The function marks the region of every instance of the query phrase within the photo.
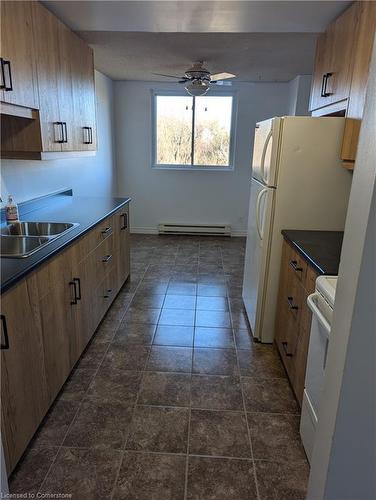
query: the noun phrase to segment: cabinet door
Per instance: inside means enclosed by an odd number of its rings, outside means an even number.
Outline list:
[[[354,47],[356,38],[358,19],[358,8],[355,2],[351,7],[346,10],[343,14],[334,21],[330,27],[328,33],[328,37],[331,46],[330,51],[330,65],[328,68],[328,73],[326,87],[326,93],[329,94],[325,99],[325,105],[335,103],[349,98],[353,64]],[[348,106],[345,104],[344,109]]]
[[[3,440],[6,444],[5,449],[8,475],[14,468],[48,409],[48,400],[42,332],[40,321],[37,288],[33,275],[1,296],[2,332],[2,344],[4,344],[5,327],[9,340],[9,348],[1,350],[1,380],[2,418],[1,427]]]
[[[120,289],[129,276],[130,272],[130,239],[129,216],[129,205],[127,205],[114,214],[116,218],[115,223],[116,253],[116,264],[118,280],[118,289]]]
[[[56,18],[45,8],[38,2],[32,2],[34,31],[37,65],[40,108],[40,119],[42,139],[42,147],[44,152],[57,152],[62,150],[62,141],[63,139],[62,128],[60,124],[59,97],[58,93],[60,73],[59,45],[58,26]]]
[[[74,142],[77,150],[96,150],[96,109],[95,94],[94,75],[93,52],[91,48],[81,39],[73,33],[71,37],[72,48],[71,53],[73,97],[74,107]]]
[[[324,88],[324,83],[325,76],[328,71],[329,61],[331,56],[327,33],[322,33],[318,38],[316,46],[316,51],[315,60],[310,99],[310,111],[314,110],[326,105],[325,100],[322,95]]]
[[[354,63],[349,102],[347,111],[341,156],[344,161],[355,161],[361,122],[363,114],[368,77],[374,37],[376,28],[376,2],[357,2],[357,6],[359,14],[359,19],[356,44],[354,50]]]
[[[32,108],[39,108],[35,60],[35,54],[33,36],[33,26],[32,19],[31,2],[6,1],[1,3],[1,55],[5,81],[0,83],[6,87],[0,98],[6,102]]]
[[[57,20],[54,21],[58,23],[58,35],[59,59],[60,63],[59,67],[58,84],[58,93],[60,120],[63,125],[63,136],[62,151],[74,151],[79,150],[75,144],[74,125],[75,120],[74,113],[72,78],[72,40],[73,34],[64,24]]]
[[[47,385],[48,389],[49,402],[52,403],[68,376],[77,358],[77,349],[72,312],[73,286],[70,281],[70,275],[69,270],[72,266],[71,251],[67,250],[42,267],[36,274],[38,289],[41,324],[43,336]]]

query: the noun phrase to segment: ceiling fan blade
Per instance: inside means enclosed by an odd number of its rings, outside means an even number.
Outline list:
[[[185,77],[170,75],[155,73],[151,73],[156,76],[161,76],[171,78],[181,79]]]
[[[219,73],[212,75],[211,76],[211,81],[216,81],[228,79],[236,77],[236,75],[230,73],[224,72],[220,73]]]

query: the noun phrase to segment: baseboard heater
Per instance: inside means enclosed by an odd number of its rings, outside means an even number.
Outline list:
[[[164,223],[158,225],[158,234],[191,235],[204,235],[227,236],[231,236],[231,225],[220,225],[198,224],[180,224]]]

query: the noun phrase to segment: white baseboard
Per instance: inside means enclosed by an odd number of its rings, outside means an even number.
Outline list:
[[[159,230],[155,227],[131,227],[131,228],[130,232],[136,234],[152,234],[157,235]],[[234,230],[230,233],[232,237],[245,237],[247,234],[247,232],[243,230]]]

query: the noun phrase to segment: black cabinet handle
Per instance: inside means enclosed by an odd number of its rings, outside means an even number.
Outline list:
[[[59,127],[59,130],[60,138],[56,140],[55,138],[55,142],[58,143],[62,143],[66,142],[64,140],[63,123],[61,122],[55,122],[53,123],[54,127],[57,126]]]
[[[107,255],[102,258],[102,262],[104,263],[109,262],[112,258],[112,254],[108,254],[110,255]]]
[[[62,122],[62,130],[63,138],[63,142],[66,143],[68,142],[67,130],[67,126],[66,122]]]
[[[1,87],[3,89],[7,92],[9,92],[13,90],[12,74],[12,69],[10,63],[10,61],[6,61],[5,59],[1,59],[1,74],[3,81],[3,83]],[[8,86],[5,74],[5,67],[6,67],[8,68],[9,84]]]
[[[103,230],[101,231],[102,235],[106,235],[112,232],[112,227],[110,226],[108,227],[107,227]]]
[[[293,357],[293,354],[288,352],[287,346],[288,344],[288,342],[282,342],[282,346],[285,354],[287,357]]]
[[[293,302],[293,297],[289,296],[287,299],[288,304],[290,309],[297,310],[298,310],[298,306],[294,305]]]
[[[86,144],[93,144],[93,138],[92,127],[86,126],[84,127],[82,127],[84,131],[84,138],[83,143]],[[87,131],[87,140],[85,140],[85,137]]]
[[[327,87],[328,79],[334,74],[330,72],[323,75],[323,76],[321,88],[321,97],[327,97],[331,95],[332,95],[332,93],[327,91]]]
[[[9,349],[9,339],[8,335],[6,319],[4,315],[1,314],[2,331],[3,331],[4,340],[5,341],[0,344],[0,348],[1,350],[5,350]]]
[[[1,82],[0,89],[5,89],[6,86],[5,81],[4,63],[4,62],[3,58],[0,58],[1,72]]]
[[[72,301],[71,299],[71,305],[77,305],[78,301],[77,286],[76,288],[77,282],[75,281],[71,281],[70,283],[69,281],[69,285],[73,286],[74,293],[74,297]]]
[[[90,132],[89,140],[90,142],[88,143],[93,144],[93,136],[92,127],[89,127],[89,134]]]
[[[297,267],[297,261],[295,260],[291,260],[289,264],[294,270],[294,271],[298,272],[302,272],[303,270],[303,268],[301,267]]]
[[[73,278],[73,280],[76,284],[77,283],[78,292],[77,295],[77,300],[81,300],[81,285],[80,278]]]
[[[108,289],[105,294],[104,297],[105,298],[110,298],[111,292],[112,294],[112,289]]]
[[[127,229],[128,227],[128,214],[125,212],[120,215],[120,217],[124,218],[123,219],[123,224],[120,229],[123,230]]]

